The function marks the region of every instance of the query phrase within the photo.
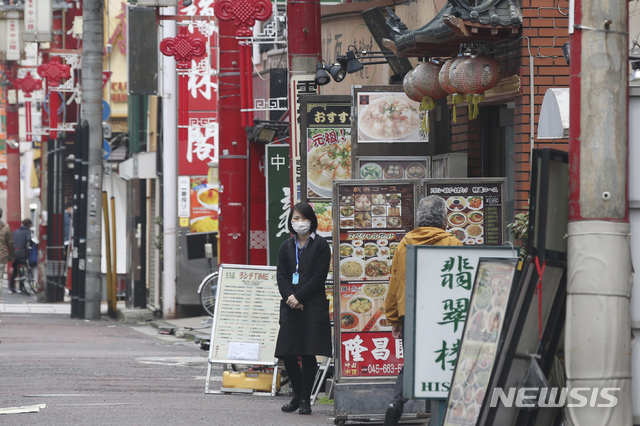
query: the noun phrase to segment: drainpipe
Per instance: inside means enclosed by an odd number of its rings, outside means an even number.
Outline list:
[[[628,6],[626,1],[602,1],[576,0],[569,22],[571,35],[570,80],[569,201],[567,307],[565,337],[567,384],[569,388],[588,388],[592,389],[613,388],[620,390],[609,392],[618,399],[614,407],[566,407],[567,424],[584,426],[619,425],[632,425],[630,299],[632,280],[628,194],[628,32]],[[607,404],[606,400],[599,398],[598,403]]]
[[[176,87],[177,75],[175,61],[172,57],[162,55],[163,72],[162,85],[162,114],[163,126],[162,124],[163,174],[162,178],[163,198],[162,212],[163,216],[163,257],[162,304],[163,318],[167,319],[176,318],[176,292],[177,270],[176,262],[177,254],[177,230],[178,222],[176,201],[177,197],[177,161],[178,157],[177,142],[177,123],[176,119],[177,103],[177,92]],[[172,20],[163,20],[162,38],[175,37],[177,33],[177,23]],[[168,7],[164,9],[164,15],[176,15],[176,8]]]

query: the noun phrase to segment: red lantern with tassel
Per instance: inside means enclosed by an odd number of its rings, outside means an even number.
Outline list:
[[[445,90],[452,95],[453,115],[453,122],[457,124],[457,118],[456,105],[464,100],[464,97],[461,93],[461,89],[457,87],[457,82],[455,81],[457,77],[457,70],[461,63],[468,58],[464,56],[460,56],[453,59],[449,60],[441,70],[439,74],[439,81]]]
[[[416,81],[413,77],[415,69],[411,69],[405,76],[403,80],[403,88],[406,95],[412,100],[417,102],[421,102],[423,97],[426,95],[422,92],[420,92],[416,86]]]
[[[425,113],[422,120],[421,133],[427,135],[429,132],[428,111],[435,109],[435,100],[447,97],[447,92],[443,89],[438,80],[438,76],[442,65],[434,62],[423,62],[416,67],[411,77],[415,82],[416,89],[424,94],[421,101],[420,110]]]
[[[495,58],[485,55],[471,56],[461,63],[457,70],[457,75],[456,82],[462,93],[466,94],[470,109],[470,118],[475,119],[478,114],[478,103],[484,101],[484,92],[494,87],[500,81],[500,67],[499,63]]]

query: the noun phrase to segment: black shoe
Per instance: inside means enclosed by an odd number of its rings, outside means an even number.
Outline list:
[[[17,292],[13,289],[10,289],[8,290],[10,294],[13,294]]]
[[[299,414],[304,415],[310,415],[312,411],[311,409],[310,402],[308,401],[300,401],[300,403]]]
[[[384,425],[382,426],[396,426],[402,415],[403,407],[395,402],[391,402],[388,406],[385,414]]]
[[[300,402],[298,397],[294,396],[291,401],[291,402],[282,406],[281,409],[284,412],[293,412],[297,410],[300,406]]]

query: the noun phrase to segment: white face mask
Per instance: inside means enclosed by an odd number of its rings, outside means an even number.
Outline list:
[[[311,227],[311,223],[306,221],[304,222],[292,222],[292,227],[294,231],[298,234],[302,234],[303,235],[309,233]]]

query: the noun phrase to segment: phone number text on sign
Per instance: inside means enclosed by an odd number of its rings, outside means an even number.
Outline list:
[[[342,369],[342,375],[346,377],[381,376],[393,376],[398,374],[403,364],[403,355],[402,340],[394,339],[388,332],[348,333],[341,333]]]

